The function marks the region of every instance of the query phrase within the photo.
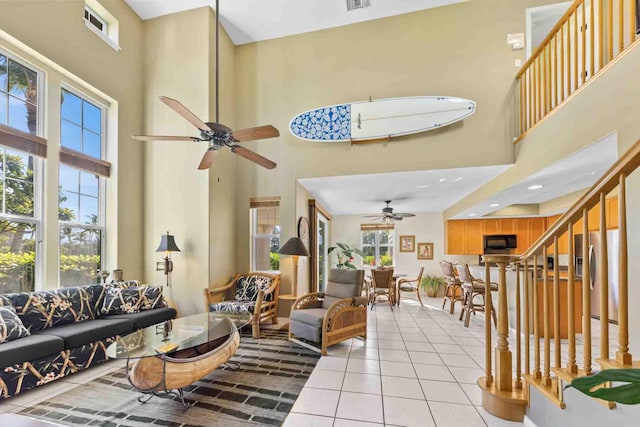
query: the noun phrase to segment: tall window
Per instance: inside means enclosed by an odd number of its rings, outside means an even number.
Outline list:
[[[101,268],[103,261],[103,242],[105,233],[104,220],[104,179],[94,173],[65,164],[64,159],[59,168],[59,204],[58,215],[60,223],[60,286],[72,286],[95,282],[95,271]],[[103,109],[63,88],[61,100],[61,147],[84,154],[83,158],[102,159],[103,150]]]
[[[279,270],[279,255],[277,252],[280,246],[280,237],[279,198],[259,198],[250,200],[250,205],[251,231],[251,267],[252,271],[258,271]]]
[[[37,178],[38,164],[36,158],[27,152],[13,148],[0,146],[0,293],[31,291],[35,290],[37,235],[40,225],[39,203],[37,195],[40,191]],[[0,54],[0,124],[34,135],[38,133],[39,124],[38,105],[39,98],[38,73],[7,56]],[[14,142],[19,147],[19,142]]]
[[[361,229],[361,248],[365,255],[362,259],[362,266],[389,266],[394,264],[394,230],[393,225],[362,224]]]

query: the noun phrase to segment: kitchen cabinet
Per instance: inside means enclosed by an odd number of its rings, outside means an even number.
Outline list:
[[[467,220],[465,226],[465,244],[466,254],[482,254],[484,251],[484,240],[483,242],[484,230],[483,221],[477,220]]]
[[[607,229],[617,229],[619,226],[619,214],[618,197],[612,197],[614,198],[607,199],[606,202],[607,225]]]
[[[446,240],[447,244],[446,251],[447,254],[452,254],[457,255],[466,254],[465,243],[465,220],[448,220],[447,223],[446,230],[447,236]]]
[[[499,234],[517,234],[517,219],[515,218],[504,218],[499,220]],[[489,233],[484,233],[487,234]]]
[[[530,239],[529,232],[531,226],[530,223],[530,218],[517,218],[516,223],[516,228],[513,234],[517,234],[517,247],[515,251],[516,254],[522,254],[528,249],[532,242]]]
[[[530,246],[545,232],[547,223],[547,218],[543,217],[531,217],[530,220],[529,234]]]
[[[486,220],[482,220],[483,228],[483,235],[491,235],[504,234],[500,232],[500,225],[501,219],[484,219]],[[473,220],[468,220],[471,221]]]

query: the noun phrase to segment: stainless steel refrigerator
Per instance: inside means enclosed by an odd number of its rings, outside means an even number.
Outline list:
[[[618,286],[618,254],[619,234],[618,230],[608,230],[606,234],[607,239],[608,281],[608,316],[610,321],[618,323],[618,303],[619,299]],[[601,289],[600,276],[601,263],[600,256],[600,232],[589,232],[589,249],[588,253],[590,270],[588,273],[591,280],[591,317],[600,318],[600,287]],[[575,250],[576,256],[575,263],[577,275],[582,275],[586,273],[582,271],[583,257],[583,235],[575,235]]]

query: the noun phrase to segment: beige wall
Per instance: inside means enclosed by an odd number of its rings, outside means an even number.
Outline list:
[[[443,276],[439,265],[439,261],[444,259],[472,264],[478,264],[478,256],[460,256],[444,255],[444,226],[441,212],[432,212],[430,213],[419,213],[414,217],[400,221],[395,224],[394,242],[395,246],[395,271],[412,276],[416,276],[420,268],[424,267],[425,274]],[[332,217],[331,241],[330,246],[335,246],[336,242],[344,243],[357,248],[361,247],[360,235],[361,237],[360,225],[367,222],[360,216],[341,216]],[[434,260],[417,260],[417,243],[434,243]],[[399,252],[399,239],[401,235],[415,236],[416,252]],[[336,265],[336,256],[332,253],[331,258],[332,267]],[[357,260],[359,266],[360,259]]]
[[[523,56],[524,51],[513,52],[506,42],[506,34],[524,31],[525,7],[549,3],[545,1],[482,0],[453,5],[384,19],[240,46],[236,50],[237,125],[241,127],[271,123],[280,129],[281,137],[277,140],[259,141],[250,145],[278,163],[278,168],[271,171],[256,168],[244,161],[238,162],[238,268],[245,269],[249,264],[247,217],[248,197],[281,195],[283,235],[292,235],[295,230],[295,179],[299,178],[511,163],[513,155],[511,120],[513,97],[511,91],[516,70],[514,60]],[[292,137],[288,131],[289,119],[306,109],[338,103],[377,98],[440,94],[465,97],[477,101],[477,112],[465,121],[438,131],[400,138],[388,144],[350,145],[305,142]]]
[[[101,1],[107,10],[119,20],[121,51],[117,52],[84,26],[83,18],[84,1],[53,2],[49,1],[0,1],[0,46],[23,58],[42,69],[47,75],[47,108],[50,117],[55,118],[59,109],[60,83],[66,83],[110,107],[107,132],[108,145],[107,158],[114,166],[107,196],[109,231],[107,238],[106,269],[123,268],[126,278],[142,278],[142,266],[142,146],[133,142],[130,137],[142,130],[142,75],[143,23],[125,3],[119,0]],[[48,139],[49,149],[46,172],[45,207],[57,203],[59,123],[56,119],[46,123],[44,136]],[[57,287],[58,249],[57,212],[50,208],[44,219],[45,231],[44,242],[47,261],[45,268],[44,287]],[[117,198],[112,190],[117,187]]]
[[[163,255],[154,253],[161,235],[168,230],[174,235],[181,252],[173,255],[174,263],[172,298],[183,315],[203,311],[202,290],[212,284],[223,285],[235,270],[233,230],[235,226],[235,158],[229,151],[221,153],[210,172],[196,170],[207,147],[206,143],[156,141],[145,143],[145,279],[162,284],[165,279],[163,273],[155,271],[155,263]],[[145,132],[149,134],[172,135],[197,135],[197,129],[161,102],[157,96],[163,95],[180,100],[193,112],[205,121],[214,120],[215,76],[211,59],[215,54],[215,40],[212,36],[213,15],[210,8],[206,7],[154,19],[146,22],[145,43]],[[233,87],[233,50],[227,36],[221,38],[221,111],[221,119],[228,125],[234,125],[232,96],[227,88]]]

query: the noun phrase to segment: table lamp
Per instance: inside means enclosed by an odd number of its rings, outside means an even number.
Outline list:
[[[170,278],[170,274],[173,270],[173,263],[171,259],[171,252],[180,252],[180,250],[175,243],[174,236],[169,234],[168,230],[166,235],[162,235],[160,244],[156,251],[157,252],[165,252],[165,256],[162,262],[157,262],[156,271],[164,271],[164,273],[167,277],[167,281],[166,285],[168,290],[170,291],[171,283]]]
[[[297,237],[292,237],[277,251],[281,255],[287,255],[292,256],[293,270],[292,295],[295,297],[297,293],[298,260],[300,256],[309,257],[310,255],[307,249],[301,239]]]

